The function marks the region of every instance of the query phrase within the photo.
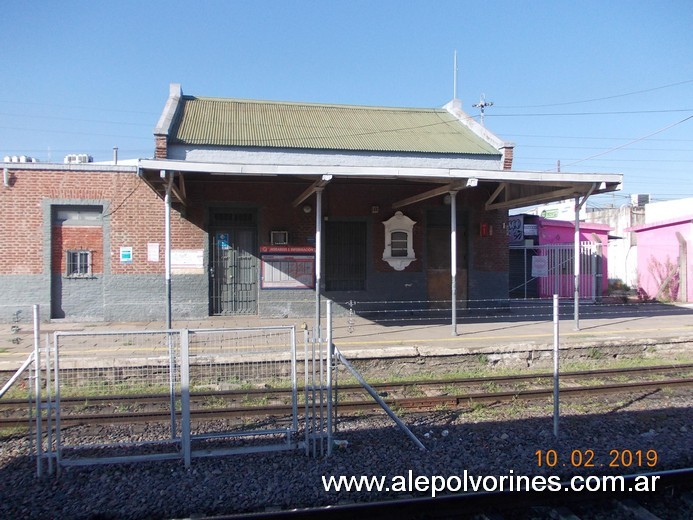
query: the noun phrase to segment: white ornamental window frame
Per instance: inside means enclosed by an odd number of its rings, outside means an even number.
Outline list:
[[[385,227],[385,247],[383,253],[382,259],[388,263],[392,268],[398,271],[402,271],[416,259],[415,253],[413,247],[413,228],[416,222],[404,215],[401,211],[397,211],[393,217],[382,223]],[[406,255],[402,255],[401,251],[405,249],[402,245],[402,232],[406,237]],[[396,254],[393,256],[393,241],[398,243],[395,248]],[[393,235],[397,237],[394,240]]]

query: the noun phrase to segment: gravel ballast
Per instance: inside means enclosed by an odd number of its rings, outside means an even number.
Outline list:
[[[341,417],[336,438],[347,441],[347,446],[335,448],[332,458],[308,458],[302,450],[283,452],[194,459],[188,470],[181,461],[155,462],[64,468],[59,479],[54,476],[36,477],[36,464],[26,437],[10,437],[0,441],[0,518],[173,518],[297,508],[351,502],[430,496],[430,492],[370,492],[324,491],[322,476],[386,476],[389,484],[394,476],[459,476],[529,475],[559,476],[646,473],[655,470],[693,467],[693,400],[688,389],[598,399],[575,400],[563,402],[559,439],[553,436],[552,403],[547,400],[417,414],[404,414],[402,418],[428,449],[421,451],[382,413],[366,417]],[[630,467],[607,467],[614,457],[612,450],[643,451],[642,464],[632,463]],[[555,450],[559,460],[555,467],[538,467],[536,450]],[[571,462],[572,452],[583,455],[593,452],[594,467],[576,469]],[[658,459],[655,468],[646,466],[646,450],[656,450]],[[69,435],[79,435],[79,428],[72,428]]]

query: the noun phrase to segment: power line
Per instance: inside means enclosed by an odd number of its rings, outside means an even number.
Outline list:
[[[42,114],[40,115],[26,114],[0,113],[0,116],[28,118],[46,119],[66,121],[85,122],[92,123],[137,126],[145,126],[152,127],[152,124],[106,120],[99,120],[75,118],[58,116],[53,116]]]
[[[630,145],[648,138],[654,135],[656,135],[667,130],[683,123],[693,118],[693,114],[681,120],[666,126],[647,135],[611,149],[591,156],[571,163],[566,165],[568,167],[581,163],[606,154],[611,153],[615,151],[626,147]]]
[[[500,108],[540,108],[558,106],[562,106],[574,104],[579,104],[607,100],[655,91],[685,84],[692,83],[693,79],[692,79],[661,86],[625,93],[602,97],[583,100],[547,104],[535,105],[511,106],[507,106],[501,105]]]
[[[153,134],[146,137],[130,135],[104,134],[91,132],[80,132],[64,130],[58,130],[42,128],[32,128],[14,127],[0,126],[0,129],[18,131],[41,132],[53,134],[82,135],[101,137],[110,137],[130,139],[140,139],[153,140]]]
[[[160,113],[148,111],[144,111],[128,110],[112,108],[95,107],[72,105],[51,104],[47,103],[31,102],[7,100],[0,100],[0,103],[7,104],[27,105],[34,106],[51,107],[55,108],[74,109],[94,111],[94,110],[110,112],[141,114],[159,116]]]
[[[507,114],[490,114],[487,116],[496,118],[501,117],[532,117],[555,116],[581,116],[604,115],[615,115],[638,114],[661,113],[684,112],[693,112],[693,108],[687,108],[683,109],[668,109],[648,110],[626,111],[611,111],[597,112],[547,113],[529,113]]]
[[[607,149],[591,146],[552,145],[534,145],[522,144],[521,149],[530,148],[559,149],[577,149],[600,150]],[[630,148],[631,151],[677,152],[684,152],[693,153],[693,148],[681,148],[677,149],[671,148]]]
[[[503,134],[512,137],[526,137],[531,138],[554,139],[569,139],[592,140],[629,140],[636,139],[633,137],[607,137],[585,136],[575,136],[553,135],[523,134]],[[693,139],[648,139],[648,141],[677,142],[693,142]]]

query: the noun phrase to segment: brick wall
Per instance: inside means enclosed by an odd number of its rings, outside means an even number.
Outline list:
[[[484,211],[475,215],[474,222],[471,228],[473,259],[473,269],[480,271],[507,271],[509,267],[509,246],[507,232],[507,210],[494,210],[492,211]],[[482,224],[486,225],[488,236],[481,236],[481,230]]]
[[[512,146],[506,146],[502,148],[503,156],[503,170],[512,170],[514,147]]]
[[[103,248],[103,231],[101,226],[68,226],[52,225],[51,254],[52,273],[57,274],[66,273],[66,251],[71,250],[83,250],[91,252],[91,270],[92,274],[99,274],[103,273]]]
[[[52,169],[47,166],[11,170],[11,187],[0,187],[0,242],[4,247],[0,260],[0,276],[6,289],[15,295],[45,285],[44,289],[26,297],[26,303],[54,301],[59,297],[49,291],[70,289],[63,300],[66,313],[88,311],[84,294],[85,283],[76,282],[68,284],[59,278],[64,271],[64,249],[88,249],[93,251],[93,272],[98,275],[89,305],[102,305],[101,312],[91,312],[106,319],[163,318],[164,202],[137,175],[134,169],[96,166]],[[396,272],[382,258],[384,243],[384,221],[393,215],[392,203],[434,187],[416,183],[365,182],[357,184],[353,180],[328,184],[323,194],[323,213],[333,219],[353,219],[367,222],[369,237],[368,298],[426,299],[426,221],[428,209],[443,206],[442,196],[402,208],[403,213],[417,222],[414,228],[414,248],[417,259],[402,272]],[[273,178],[232,181],[210,177],[203,180],[187,181],[188,207],[172,213],[172,249],[207,249],[207,217],[210,207],[247,207],[257,209],[258,246],[269,244],[271,230],[287,230],[293,245],[314,245],[315,196],[311,196],[295,209],[291,203],[310,185],[310,181],[286,181]],[[469,246],[469,284],[485,291],[498,273],[508,271],[507,237],[505,231],[507,211],[483,211],[484,189],[469,189],[458,193],[458,210],[467,216],[464,223]],[[202,317],[208,312],[208,283],[206,272],[173,277],[175,316]],[[74,204],[102,205],[104,209],[102,226],[51,226],[51,207]],[[312,292],[261,291],[260,299],[313,298]],[[120,263],[120,247],[133,247],[132,263]],[[159,261],[148,261],[147,252],[149,243],[159,244]],[[490,237],[479,237],[479,226],[483,221],[494,229]],[[0,309],[1,316],[9,316],[15,308]],[[495,293],[502,293],[504,281],[499,279]],[[303,211],[303,205],[311,205],[309,214]],[[487,278],[478,285],[479,276]]]
[[[51,271],[50,266],[44,264],[43,247],[50,247],[50,237],[44,236],[44,220],[51,217],[43,214],[42,202],[47,199],[57,205],[78,204],[82,201],[103,202],[107,208],[103,218],[110,228],[110,250],[103,253],[110,258],[111,273],[164,273],[163,245],[164,241],[164,203],[133,171],[99,171],[98,167],[88,170],[12,170],[12,187],[0,188],[0,243],[6,245],[0,259],[0,274],[37,274]],[[172,211],[172,249],[200,249],[205,247],[204,233],[201,228],[199,212],[191,212],[195,223],[182,217],[179,212]],[[158,262],[147,261],[147,244],[151,242],[160,244],[160,258]],[[133,263],[119,264],[120,246],[133,247]],[[73,231],[69,231],[70,240],[76,239]],[[105,265],[102,255],[101,266]]]
[[[155,159],[164,159],[168,158],[167,136],[163,135],[155,135]]]

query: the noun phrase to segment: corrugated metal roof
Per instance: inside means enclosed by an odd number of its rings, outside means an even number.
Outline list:
[[[419,109],[277,102],[183,96],[181,103],[180,113],[169,137],[171,143],[219,146],[265,147],[340,150],[500,155],[499,151],[466,127],[444,109]]]

